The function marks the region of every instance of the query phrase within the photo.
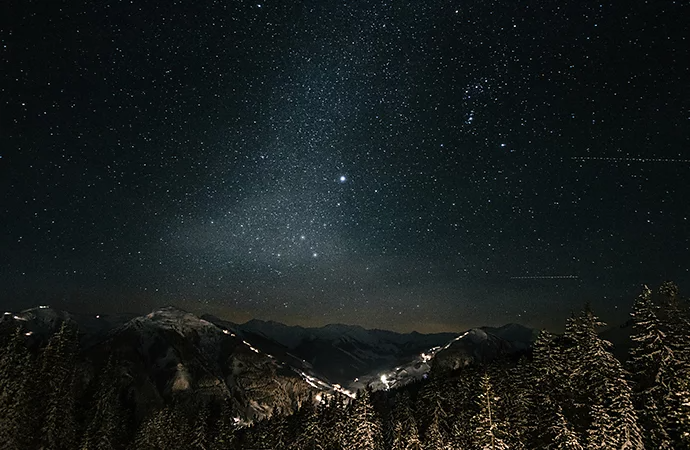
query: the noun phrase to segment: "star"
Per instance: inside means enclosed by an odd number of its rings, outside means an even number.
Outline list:
[[[341,183],[345,183],[347,181],[347,177],[343,175],[341,175],[339,179],[339,180]]]

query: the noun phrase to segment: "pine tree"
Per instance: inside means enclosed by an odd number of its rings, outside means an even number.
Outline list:
[[[396,395],[396,403],[391,417],[393,434],[392,439],[392,450],[415,450],[420,448],[421,444],[417,424],[411,409],[411,404],[409,396],[406,391],[401,394]]]
[[[555,424],[551,429],[551,433],[553,436],[553,444],[548,447],[551,450],[584,450],[577,435],[561,412],[557,412]]]
[[[202,402],[198,410],[198,413],[195,420],[191,445],[191,449],[198,450],[211,450],[211,442],[208,429],[209,413],[209,407],[206,402]]]
[[[82,441],[81,450],[111,450],[121,448],[123,442],[122,429],[124,425],[120,407],[118,369],[111,356],[100,377],[99,387],[94,399],[95,407],[89,424]]]
[[[485,373],[481,379],[479,389],[480,392],[477,401],[479,412],[473,420],[476,425],[474,443],[477,450],[505,450],[509,448],[505,441],[504,426],[497,418],[497,400],[489,374]]]
[[[661,415],[667,418],[667,430],[675,448],[690,448],[689,444],[684,444],[690,440],[690,421],[687,416],[690,411],[690,318],[688,301],[680,297],[678,288],[673,282],[664,282],[660,289],[660,293],[665,299],[665,303],[662,308],[664,312],[667,341],[673,355],[666,371],[665,383],[661,383],[667,388],[663,399],[660,403]]]
[[[30,410],[32,403],[32,378],[34,374],[34,361],[24,344],[24,335],[21,328],[17,328],[11,340],[0,355],[0,419],[0,441],[9,450],[28,448],[32,447],[33,425],[34,416]]]
[[[429,380],[420,392],[417,403],[417,410],[419,414],[420,420],[418,425],[422,430],[428,427],[432,418],[435,413],[439,414],[440,419],[447,417],[447,410],[450,406],[451,400],[450,396],[451,392],[449,388],[440,376],[432,375]]]
[[[587,306],[572,324],[571,335],[576,345],[572,348],[573,359],[580,367],[573,373],[577,380],[576,386],[583,390],[584,397],[580,400],[595,406],[590,407],[590,416],[594,420],[599,420],[602,424],[604,418],[612,423],[611,427],[603,428],[599,425],[591,425],[590,431],[594,426],[599,440],[599,434],[606,432],[612,433],[603,440],[620,450],[643,450],[642,434],[637,423],[637,418],[632,402],[632,392],[621,364],[607,348],[610,344],[600,338],[597,333],[597,328],[603,324]],[[596,412],[592,408],[600,408]]]
[[[282,411],[278,411],[278,413],[273,416],[270,421],[270,432],[268,440],[271,444],[270,448],[277,450],[284,450],[288,449],[290,444],[293,440],[290,434],[290,429],[287,416]]]
[[[344,439],[346,448],[350,450],[380,450],[382,439],[381,428],[372,405],[370,393],[367,389],[359,391],[356,399],[352,403],[349,409],[348,420],[345,427],[345,434]]]
[[[677,403],[679,407],[674,417],[678,428],[678,448],[690,449],[690,380],[686,378],[678,386],[675,394]]]
[[[323,442],[325,450],[338,450],[345,449],[346,442],[347,414],[347,408],[345,404],[345,400],[343,395],[336,392],[328,399],[325,407],[323,408],[321,417],[322,425],[325,434]]]
[[[445,417],[441,416],[442,422],[445,422],[445,427],[449,429],[449,442],[452,449],[468,449],[473,448],[475,436],[474,423],[475,417],[479,412],[480,408],[477,402],[477,387],[480,383],[481,379],[481,375],[479,371],[474,368],[468,368],[461,371],[457,376],[457,381],[450,386],[455,387],[450,390],[449,403],[450,408]]]
[[[255,448],[260,449],[269,448],[277,450],[285,450],[290,447],[290,443],[294,441],[289,431],[290,427],[287,416],[277,407],[271,417],[254,424],[248,431],[246,438],[247,442],[247,448]]]
[[[673,360],[673,353],[667,342],[666,334],[657,313],[659,308],[653,303],[651,290],[645,285],[642,292],[637,298],[633,306],[632,316],[634,331],[631,337],[633,344],[630,351],[630,357],[628,364],[634,388],[633,398],[640,421],[644,431],[646,447],[662,450],[670,450],[672,446],[667,430],[668,426],[666,417],[659,412],[659,407],[667,393],[665,387],[668,375],[669,365]]]
[[[596,404],[591,407],[591,415],[592,419],[590,427],[587,433],[587,450],[619,450],[617,441],[614,437],[615,433],[614,426],[606,408],[599,404]]]
[[[424,450],[448,450],[452,448],[441,428],[440,419],[440,414],[437,410],[433,415],[431,422],[424,435]]]
[[[75,414],[76,404],[76,369],[78,345],[76,331],[63,322],[60,329],[51,339],[41,355],[41,370],[40,374],[45,402],[45,414],[42,421],[41,438],[43,447],[55,450],[72,449],[76,446],[77,426]]]
[[[514,367],[507,367],[498,363],[490,366],[492,380],[496,380],[494,386],[497,396],[501,399],[497,417],[505,424],[506,444],[513,450],[524,450],[528,438],[532,433],[533,424],[528,420],[531,409],[529,392],[532,386],[528,383],[531,373],[525,361],[521,361]]]
[[[299,430],[298,435],[291,448],[309,450],[323,450],[324,446],[323,431],[321,423],[322,419],[319,408],[315,404],[314,399],[310,396],[303,404],[296,415]]]
[[[135,441],[135,449],[140,450],[189,450],[189,438],[190,431],[186,420],[176,408],[171,406],[165,406],[152,414],[141,426]]]
[[[221,408],[221,412],[216,425],[216,433],[211,448],[214,450],[227,450],[233,448],[237,441],[235,433],[235,423],[234,418],[231,413],[231,409],[228,401],[223,401]]]

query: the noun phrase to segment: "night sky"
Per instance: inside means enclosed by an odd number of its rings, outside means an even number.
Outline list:
[[[405,331],[463,330],[470,326],[516,322],[536,327],[556,327],[587,301],[611,324],[624,321],[641,284],[675,279],[686,293],[690,288],[690,8],[682,1],[484,0],[444,1],[155,1],[5,0],[0,11],[0,307],[19,309],[45,303],[77,312],[144,312],[168,304],[241,322],[253,317],[309,326],[337,322]]]

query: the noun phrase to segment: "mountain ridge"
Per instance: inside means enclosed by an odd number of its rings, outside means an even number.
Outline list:
[[[390,389],[424,378],[433,370],[453,370],[477,362],[481,363],[504,354],[526,351],[536,331],[516,324],[468,330],[464,333],[402,333],[379,329],[366,329],[358,325],[332,324],[321,327],[290,326],[278,322],[255,319],[239,324],[206,314],[200,316],[173,306],[160,308],[143,315],[122,314],[106,315],[77,314],[51,308],[44,305],[16,313],[7,312],[0,317],[0,335],[10,335],[19,325],[29,345],[39,349],[65,323],[75,328],[81,345],[81,356],[85,364],[93,366],[90,373],[97,373],[106,363],[105,355],[114,355],[122,364],[121,368],[136,395],[135,405],[164,404],[169,398],[190,396],[194,393],[229,400],[235,415],[242,421],[270,416],[275,409],[292,410],[311,396],[322,393],[352,396],[360,388]],[[487,337],[476,340],[477,335]]]

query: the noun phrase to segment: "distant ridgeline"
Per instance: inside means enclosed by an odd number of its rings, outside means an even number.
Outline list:
[[[78,316],[44,307],[17,313],[6,313],[0,320],[0,449],[238,449],[428,449],[690,449],[690,314],[687,301],[672,282],[665,283],[655,293],[645,286],[632,307],[630,350],[623,363],[611,353],[611,345],[597,333],[603,325],[589,307],[567,320],[564,334],[538,333],[517,325],[471,330],[463,334],[407,335],[340,325],[311,329],[258,321],[240,325],[167,307],[146,316]],[[343,382],[358,373],[355,381]]]

